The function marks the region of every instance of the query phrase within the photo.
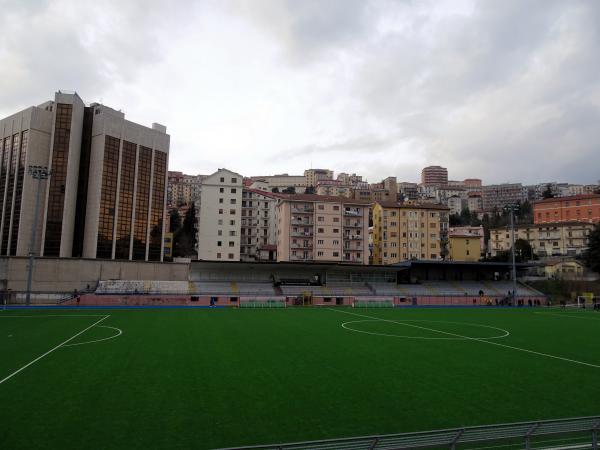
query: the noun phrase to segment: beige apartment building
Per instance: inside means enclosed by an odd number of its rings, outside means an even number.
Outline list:
[[[369,252],[368,239],[370,202],[357,201],[342,197],[333,197],[314,195],[294,195],[279,199],[277,207],[277,260],[299,262],[340,262],[366,265],[369,261]]]
[[[328,196],[340,196],[350,198],[352,197],[352,186],[337,180],[322,180],[317,183],[315,194],[319,195]]]
[[[377,202],[373,209],[373,264],[394,264],[411,259],[430,260],[441,260],[442,244],[441,234],[443,229],[447,230],[447,216],[448,208],[441,205],[404,205],[393,202]]]
[[[280,195],[249,188],[243,188],[242,195],[241,226],[240,249],[240,260],[245,261],[276,260],[277,233],[276,224],[276,207]]]
[[[333,180],[333,176],[334,172],[328,169],[308,169],[304,171],[305,183],[305,187],[316,187],[319,181],[326,180]]]
[[[226,169],[220,169],[204,179],[200,196],[200,203],[197,207],[198,213],[198,259],[203,260],[224,261],[240,261],[240,236],[242,212],[242,199],[243,179],[242,175]]]
[[[590,223],[578,222],[562,222],[560,223],[553,223],[518,225],[515,226],[515,240],[520,239],[528,241],[532,247],[534,253],[540,257],[557,256],[572,256],[581,254],[587,249],[589,233],[593,230],[594,225]],[[490,230],[490,250],[493,257],[503,251],[509,251],[511,248],[511,231],[509,227],[503,227]]]

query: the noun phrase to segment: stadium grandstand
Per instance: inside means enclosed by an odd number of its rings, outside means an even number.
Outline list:
[[[80,295],[80,302],[85,305],[158,305],[242,306],[246,303],[271,305],[283,303],[287,306],[372,305],[378,303],[389,306],[460,306],[507,305],[513,301],[513,285],[509,278],[510,265],[503,263],[472,263],[413,261],[391,266],[363,266],[336,264],[198,262],[190,263],[188,281],[111,279],[99,281],[95,291]],[[539,304],[546,301],[544,295],[526,284],[517,283],[516,302]],[[518,271],[526,270],[528,266],[520,263]],[[69,298],[64,303],[76,302]]]

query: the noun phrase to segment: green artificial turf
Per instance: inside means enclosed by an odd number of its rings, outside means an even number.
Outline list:
[[[21,310],[0,312],[0,380],[109,314],[111,316],[70,341],[69,345],[108,337],[122,330],[122,336],[83,345],[60,347],[0,384],[0,449],[60,448],[65,449],[92,449],[208,448],[319,439],[600,414],[600,313],[538,309],[319,309],[289,308],[285,309],[261,309]],[[511,335],[487,341],[477,339],[507,334]],[[558,359],[531,352],[536,352],[568,359]]]

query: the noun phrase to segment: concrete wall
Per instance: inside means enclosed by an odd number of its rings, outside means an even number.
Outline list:
[[[99,280],[119,279],[130,280],[160,280],[187,281],[189,274],[189,264],[183,263],[161,263],[61,258],[40,258],[35,260],[32,291],[69,292],[75,289],[82,290],[88,286],[95,287]],[[13,291],[25,291],[27,276],[27,257],[2,257],[0,261],[0,286]]]

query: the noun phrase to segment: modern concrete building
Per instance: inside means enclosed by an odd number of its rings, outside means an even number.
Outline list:
[[[575,221],[594,223],[600,223],[600,194],[589,194],[567,197],[551,198],[535,202],[533,206],[534,212],[534,224],[557,223]]]
[[[448,208],[441,205],[409,205],[392,202],[377,202],[373,209],[373,264],[394,264],[411,259],[430,260],[442,259],[442,227],[447,231],[447,216]]]
[[[295,195],[279,199],[277,207],[277,261],[318,262],[340,262],[367,265],[369,258],[368,235],[370,202],[349,199],[342,197],[333,197],[314,195]]]
[[[27,166],[34,165],[47,167],[52,171],[49,180],[41,182],[40,208],[35,253],[50,257],[78,257],[161,261],[163,256],[163,221],[164,217],[167,167],[170,138],[164,126],[155,124],[150,128],[125,120],[124,113],[96,103],[87,106],[76,93],[56,92],[54,100],[28,109],[0,121],[0,135],[2,151],[0,174],[0,196],[2,200],[1,243],[1,254],[27,255],[32,225],[37,184],[27,173]]]
[[[427,186],[448,186],[448,172],[446,168],[439,166],[429,166],[422,169],[421,176],[421,184]]]
[[[242,209],[243,176],[239,174],[226,169],[221,169],[204,179],[200,199],[200,203],[197,207],[198,222],[199,226],[198,233],[198,260],[215,260],[240,261],[240,244]]]
[[[594,224],[582,222],[563,222],[561,223],[527,224],[515,226],[515,240],[520,239],[528,241],[532,247],[533,252],[540,257],[555,256],[572,256],[579,255],[587,249],[589,233],[593,230]],[[490,230],[490,252],[493,257],[503,251],[509,251],[511,247],[511,234],[510,227],[503,227]]]
[[[240,260],[247,261],[276,260],[277,234],[276,223],[276,206],[280,195],[249,188],[243,188],[242,195],[241,226],[240,251]]]

